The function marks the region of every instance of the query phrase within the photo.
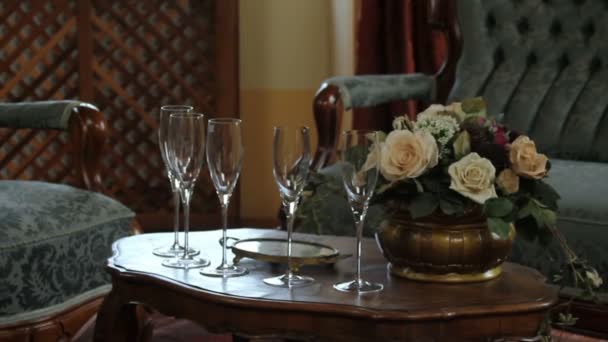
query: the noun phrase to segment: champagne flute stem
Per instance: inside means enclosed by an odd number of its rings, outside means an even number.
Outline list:
[[[357,287],[361,287],[362,283],[361,272],[361,265],[362,243],[362,235],[364,222],[362,218],[356,222],[356,239],[357,237],[356,256],[357,263],[356,272],[356,279]]]
[[[174,192],[173,190],[174,211],[174,246],[175,248],[179,248],[179,239],[178,235],[179,231],[179,227],[180,197],[179,191],[175,190]]]
[[[287,249],[288,265],[287,269],[286,274],[288,281],[293,278],[292,267],[292,240],[293,226],[295,217],[295,213],[297,208],[297,201],[292,202],[288,202],[286,207],[287,231],[288,236],[287,237]]]
[[[227,220],[228,210],[230,195],[219,195],[220,203],[221,207],[222,225],[222,262],[220,268],[228,266],[227,265]]]
[[[189,255],[188,253],[189,247],[189,242],[188,237],[190,222],[190,201],[193,190],[184,188],[181,191],[182,202],[184,209],[184,250],[183,259],[187,259]]]

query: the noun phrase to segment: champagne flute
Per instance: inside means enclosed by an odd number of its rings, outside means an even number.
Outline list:
[[[342,174],[343,184],[346,191],[349,204],[354,217],[356,228],[356,257],[357,263],[355,280],[334,284],[336,290],[347,292],[364,293],[377,292],[383,290],[383,284],[373,283],[363,280],[361,276],[361,244],[364,222],[368,207],[375,188],[378,176],[377,158],[379,145],[378,132],[370,131],[355,130],[346,132],[341,135],[340,150],[340,158],[342,162]]]
[[[188,253],[189,247],[189,242],[188,237],[190,221],[190,202],[193,194],[194,186],[204,162],[205,148],[205,126],[204,115],[197,113],[172,113],[169,119],[169,131],[167,149],[168,153],[167,157],[168,163],[172,171],[177,177],[179,184],[180,197],[184,208],[184,252],[174,258],[164,260],[161,264],[168,267],[186,269],[208,266],[210,262],[206,259],[195,257]]]
[[[278,185],[284,211],[285,211],[287,222],[287,246],[288,266],[285,274],[280,276],[264,279],[264,282],[269,285],[289,288],[307,286],[313,283],[314,279],[310,277],[295,274],[292,270],[292,237],[293,225],[298,204],[307,179],[311,162],[311,158],[310,135],[308,127],[300,127],[295,131],[295,135],[290,133],[283,127],[275,127],[273,138],[273,175]]]
[[[207,161],[212,181],[214,185],[220,202],[222,218],[222,262],[217,268],[205,268],[200,273],[207,276],[224,277],[235,277],[244,275],[249,272],[246,268],[227,263],[227,219],[229,202],[233,191],[238,181],[242,166],[243,154],[241,120],[232,118],[210,119],[208,125],[206,151]]]
[[[169,167],[167,159],[167,149],[169,126],[169,118],[171,113],[189,113],[193,110],[193,106],[183,105],[167,105],[161,107],[159,121],[158,138],[162,158],[166,168],[173,196],[174,208],[174,241],[172,245],[154,249],[153,254],[163,257],[173,257],[184,251],[184,247],[179,245],[179,241],[178,237],[179,227],[180,198],[179,191],[179,182]],[[200,252],[197,249],[189,248],[189,254],[196,255]]]

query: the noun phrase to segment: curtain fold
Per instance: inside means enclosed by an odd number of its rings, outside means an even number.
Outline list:
[[[428,2],[424,0],[361,0],[356,25],[356,62],[355,71],[356,75],[377,74],[399,74],[419,72],[433,74],[440,68],[445,56],[445,43],[441,34],[432,30],[427,21],[428,13]],[[393,117],[405,114],[415,116],[419,109],[417,101],[401,101],[368,108],[358,108],[353,111],[353,129],[366,129],[389,130]]]

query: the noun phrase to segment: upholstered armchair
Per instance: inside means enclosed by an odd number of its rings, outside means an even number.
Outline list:
[[[105,259],[111,255],[111,245],[113,241],[128,234],[135,225],[134,213],[123,205],[99,192],[102,188],[99,165],[106,139],[107,127],[103,114],[92,105],[76,101],[0,103],[0,127],[44,129],[67,131],[73,154],[72,168],[81,189],[67,185],[29,180],[0,180],[0,340],[59,340],[73,336],[77,329],[96,312],[101,299],[110,289],[109,278],[104,269]],[[3,144],[0,164],[6,166],[16,150],[27,146],[10,146],[9,133],[2,137]]]
[[[597,0],[450,0],[429,2],[430,25],[444,33],[447,43],[447,61],[436,75],[417,74],[375,75],[330,78],[322,84],[314,100],[314,113],[319,135],[319,141],[313,167],[327,174],[335,173],[335,167],[328,167],[334,160],[342,113],[350,108],[369,107],[393,101],[415,99],[425,103],[448,103],[468,97],[483,96],[491,113],[504,113],[504,122],[511,128],[525,133],[535,140],[540,150],[552,157],[552,167],[548,181],[561,195],[558,227],[579,255],[590,260],[604,278],[608,280],[608,200],[608,108],[608,3]],[[313,208],[303,202],[299,230],[330,234],[354,233],[345,200],[331,191],[324,191],[326,198],[322,207]],[[534,244],[518,241],[510,260],[536,267],[551,277],[559,260],[551,260]],[[549,252],[553,258],[561,257],[554,247]],[[371,216],[379,215],[379,208],[372,208]],[[608,291],[606,280],[600,291]]]

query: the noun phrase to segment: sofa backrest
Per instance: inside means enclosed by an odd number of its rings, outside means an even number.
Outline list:
[[[462,53],[458,63],[455,82],[447,102],[473,96],[484,96],[492,113],[505,113],[505,121],[511,128],[527,133],[535,140],[540,150],[554,157],[608,162],[608,1],[596,0],[459,0],[457,10],[463,42]]]

